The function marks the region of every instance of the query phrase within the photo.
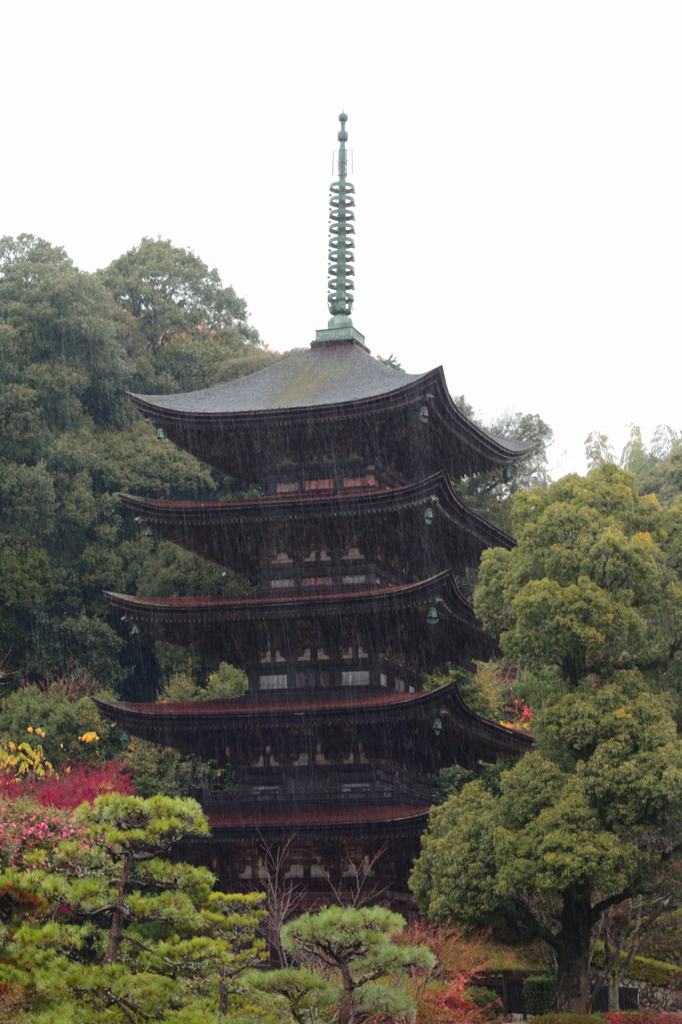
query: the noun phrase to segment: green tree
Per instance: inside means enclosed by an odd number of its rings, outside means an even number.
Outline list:
[[[91,678],[72,676],[54,680],[40,688],[34,684],[26,684],[7,695],[0,705],[0,732],[16,743],[29,738],[28,730],[41,729],[44,733],[42,744],[47,758],[57,770],[68,763],[95,762],[112,758],[120,752],[120,743],[110,724],[101,717],[89,695],[96,686]],[[85,743],[78,738],[87,733],[94,733],[99,737],[97,742]]]
[[[516,494],[513,505],[513,522],[519,545],[511,551],[493,548],[483,553],[474,607],[487,629],[497,636],[506,659],[528,669],[556,665],[567,683],[575,685],[590,672],[606,678],[623,669],[638,668],[653,682],[676,691],[682,677],[682,585],[680,581],[682,525],[682,501],[663,509],[653,496],[639,497],[634,476],[605,463],[583,478],[572,474],[550,485],[547,490],[534,489]]]
[[[311,1019],[310,1011],[322,1006],[333,1006],[337,1000],[339,990],[323,977],[310,971],[293,968],[281,969],[250,973],[246,979],[250,987],[259,991],[277,996],[286,1002],[289,1012],[297,1024],[304,1024]]]
[[[588,467],[588,471],[602,465],[615,463],[615,456],[607,435],[594,431],[588,435],[585,441],[585,455]]]
[[[140,243],[100,272],[100,277],[117,302],[130,313],[139,325],[151,350],[155,352],[172,340],[190,337],[209,341],[212,336],[242,352],[244,341],[254,344],[259,341],[257,332],[248,326],[246,303],[236,295],[232,287],[223,285],[217,270],[211,270],[192,251],[174,246],[169,240],[145,238]]]
[[[221,661],[217,672],[210,674],[204,687],[199,687],[190,675],[183,673],[178,673],[172,676],[162,692],[163,699],[170,702],[177,701],[210,700],[228,699],[242,696],[248,688],[248,678],[245,672]]]
[[[139,319],[114,297],[103,276],[79,272],[63,249],[30,235],[0,239],[0,609],[0,660],[5,659],[8,680],[38,679],[75,668],[91,670],[103,685],[132,697],[151,697],[160,671],[149,638],[133,638],[101,596],[103,589],[181,594],[188,592],[231,593],[244,590],[245,582],[143,532],[122,509],[114,492],[125,491],[162,498],[199,500],[231,494],[231,482],[167,442],[159,441],[125,398],[125,390],[173,392],[186,385],[192,367],[204,375],[220,371],[224,379],[257,369],[258,360],[280,358],[258,347],[256,334],[245,323],[245,305],[208,270],[202,279],[201,260],[166,243],[150,243],[139,259],[149,260],[150,279],[161,295],[159,317],[175,324],[175,356],[153,358]],[[170,276],[162,282],[164,259]],[[196,320],[210,312],[212,320]]]
[[[497,791],[480,779],[469,783],[431,814],[429,829],[410,882],[421,909],[437,922],[454,921],[471,927],[504,922],[548,943],[557,958],[559,1009],[568,1012],[587,1012],[591,933],[606,911],[638,895],[666,891],[676,853],[682,846],[682,745],[669,710],[669,698],[650,693],[634,673],[601,687],[589,680],[539,713],[535,723],[538,749],[501,774]]]
[[[496,435],[525,443],[532,449],[517,460],[516,464],[503,470],[493,470],[477,474],[458,483],[457,488],[459,495],[468,505],[507,532],[512,532],[511,513],[512,498],[518,491],[535,487],[545,488],[549,482],[547,450],[553,440],[553,430],[536,414],[525,414],[508,410],[501,416],[484,425],[464,395],[452,398],[460,411],[475,423]]]
[[[210,1012],[226,1012],[228,992],[237,990],[239,975],[262,960],[264,943],[254,936],[261,916],[260,895],[234,896],[212,891],[215,879],[208,870],[165,859],[179,840],[207,835],[208,823],[195,801],[156,797],[149,799],[113,795],[96,799],[92,806],[83,804],[74,814],[74,828],[84,833],[75,841],[64,840],[53,849],[34,853],[33,871],[6,871],[0,883],[24,890],[40,902],[6,940],[0,978],[27,986],[47,1010],[57,1006],[67,1020],[76,1007],[80,1024],[104,1021],[132,1023],[173,1018],[173,1011],[193,1004]]]
[[[631,423],[629,439],[625,445],[618,461],[619,467],[635,474],[640,494],[655,494],[663,505],[671,505],[682,493],[682,433],[666,424],[660,424],[656,429],[648,445],[644,441],[640,427]],[[585,447],[588,468],[593,468],[606,462],[616,462],[615,455],[606,435],[592,432],[586,440]]]
[[[358,909],[333,906],[314,914],[305,914],[282,927],[282,945],[297,959],[305,958],[334,973],[339,983],[339,1024],[350,1024],[359,1006],[363,1005],[375,1012],[398,1013],[406,1008],[403,994],[378,980],[390,972],[401,971],[413,966],[430,967],[435,959],[426,946],[397,945],[394,941],[406,924],[402,917],[378,906]]]

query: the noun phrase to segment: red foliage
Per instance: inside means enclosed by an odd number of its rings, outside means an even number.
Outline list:
[[[673,1016],[666,1014],[649,1013],[641,1011],[615,1011],[604,1014],[605,1020],[610,1024],[663,1024],[661,1017]],[[675,1016],[679,1022],[679,1016],[675,1015]]]
[[[122,795],[135,795],[136,791],[132,779],[132,774],[125,772],[125,766],[122,762],[111,761],[98,766],[79,764],[67,771],[63,770],[60,775],[41,778],[32,777],[18,780],[10,773],[0,773],[0,798],[10,800],[18,799],[22,797],[31,797],[43,806],[74,809],[85,801],[92,802],[96,797],[110,793],[118,793]]]
[[[125,773],[125,765],[117,761],[110,761],[99,767],[92,767],[81,764],[76,766],[68,773],[64,773],[59,777],[46,778],[36,787],[35,797],[41,805],[63,808],[75,808],[85,801],[92,803],[96,797],[112,793],[124,795],[135,795],[136,791],[132,779],[132,773]]]
[[[424,1024],[482,1024],[489,1020],[489,1007],[483,1009],[475,1005],[473,1001],[467,998],[464,992],[464,980],[455,980],[446,991],[440,992],[430,990],[423,994],[418,1007],[418,1021]],[[491,992],[491,1004],[497,1003],[501,1012],[503,1007]]]

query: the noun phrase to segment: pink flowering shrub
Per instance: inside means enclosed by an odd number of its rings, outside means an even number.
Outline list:
[[[0,805],[0,867],[21,866],[25,856],[35,849],[47,850],[53,848],[62,840],[83,838],[87,832],[82,828],[74,826],[71,815],[51,808],[44,808],[31,801],[23,800]]]

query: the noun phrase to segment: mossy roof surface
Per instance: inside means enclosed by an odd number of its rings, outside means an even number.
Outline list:
[[[397,391],[418,380],[426,374],[408,374],[384,365],[356,344],[325,344],[300,352],[247,376],[206,389],[174,395],[138,395],[134,396],[160,408],[193,413],[224,413],[308,407],[357,401]]]

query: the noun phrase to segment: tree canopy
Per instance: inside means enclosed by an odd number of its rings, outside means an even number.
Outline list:
[[[146,240],[100,275],[79,272],[63,249],[31,235],[0,239],[0,655],[7,680],[36,679],[75,668],[87,668],[105,686],[137,696],[150,694],[161,670],[150,640],[131,637],[101,598],[102,589],[163,594],[244,592],[248,583],[158,538],[145,536],[119,508],[117,490],[167,498],[217,497],[230,493],[233,484],[171,444],[156,440],[154,431],[135,413],[124,391],[172,392],[187,384],[189,369],[202,378],[190,386],[203,386],[219,368],[238,376],[255,368],[248,359],[272,361],[247,321],[246,304],[194,255],[165,241]],[[154,349],[149,340],[155,323],[159,330]],[[204,676],[219,666],[200,666]]]
[[[483,423],[463,394],[452,398],[460,411],[476,424],[499,436],[523,442],[532,447],[531,451],[505,470],[493,470],[473,475],[457,485],[459,494],[468,505],[507,532],[512,533],[511,508],[512,498],[518,491],[534,487],[546,487],[549,482],[547,450],[553,441],[553,430],[538,414],[525,414],[517,411],[507,410],[500,416],[488,423]]]
[[[629,438],[618,460],[606,435],[593,431],[585,441],[585,452],[589,470],[605,463],[615,463],[634,474],[641,494],[655,494],[663,505],[671,505],[682,493],[682,432],[662,423],[657,427],[648,445],[644,441],[640,427],[636,424],[631,424]]]
[[[546,941],[555,951],[559,970],[559,1008],[585,1013],[591,932],[606,910],[638,895],[667,892],[682,843],[682,746],[674,717],[680,713],[682,598],[680,549],[682,500],[663,507],[653,495],[640,497],[634,475],[604,461],[583,478],[572,474],[548,486],[516,493],[512,502],[512,517],[519,544],[513,550],[493,549],[484,552],[474,607],[488,629],[496,635],[506,660],[532,673],[528,695],[537,749],[501,772],[489,771],[479,779],[453,778],[455,792],[433,814],[411,882],[420,905],[432,918],[474,925],[504,921]]]
[[[405,1007],[400,992],[394,991],[384,982],[378,981],[392,972],[415,966],[428,967],[434,964],[435,958],[425,945],[418,946],[400,945],[394,941],[405,926],[404,918],[380,906],[358,908],[330,906],[315,914],[307,913],[284,925],[281,932],[283,946],[297,958],[316,962],[334,973],[339,985],[339,1024],[349,1024],[359,1006],[369,1011],[395,1014]]]
[[[498,637],[503,654],[511,661],[527,667],[554,665],[573,684],[590,672],[607,677],[622,669],[636,668],[660,685],[678,691],[682,683],[682,500],[669,507],[661,506],[654,496],[639,496],[634,476],[606,462],[584,478],[570,474],[543,490],[537,488],[516,494],[512,516],[518,544],[513,550],[491,549],[483,553],[474,607],[488,630]]]
[[[230,993],[238,990],[238,977],[263,959],[264,942],[256,937],[256,928],[265,911],[259,908],[262,895],[230,895],[214,891],[215,877],[205,868],[167,859],[170,851],[181,839],[208,834],[208,823],[196,802],[157,796],[150,799],[112,794],[79,807],[66,837],[48,847],[26,850],[20,869],[8,868],[0,878],[0,885],[19,899],[22,893],[34,904],[26,914],[16,905],[11,931],[5,935],[0,980],[4,984],[21,984],[42,1010],[58,1009],[62,1021],[140,1024],[145,1021],[171,1019],[184,1006],[195,1006],[198,1020],[215,1019],[215,1011],[226,1012]]]
[[[434,812],[411,878],[413,890],[422,910],[438,922],[453,921],[469,926],[503,922],[547,943],[555,950],[558,964],[560,1009],[585,1013],[588,997],[587,980],[591,931],[605,910],[635,895],[670,883],[671,855],[682,846],[682,746],[666,698],[651,694],[635,676],[600,688],[588,681],[538,713],[535,723],[538,748],[500,775],[497,789],[482,779],[470,782]]]

